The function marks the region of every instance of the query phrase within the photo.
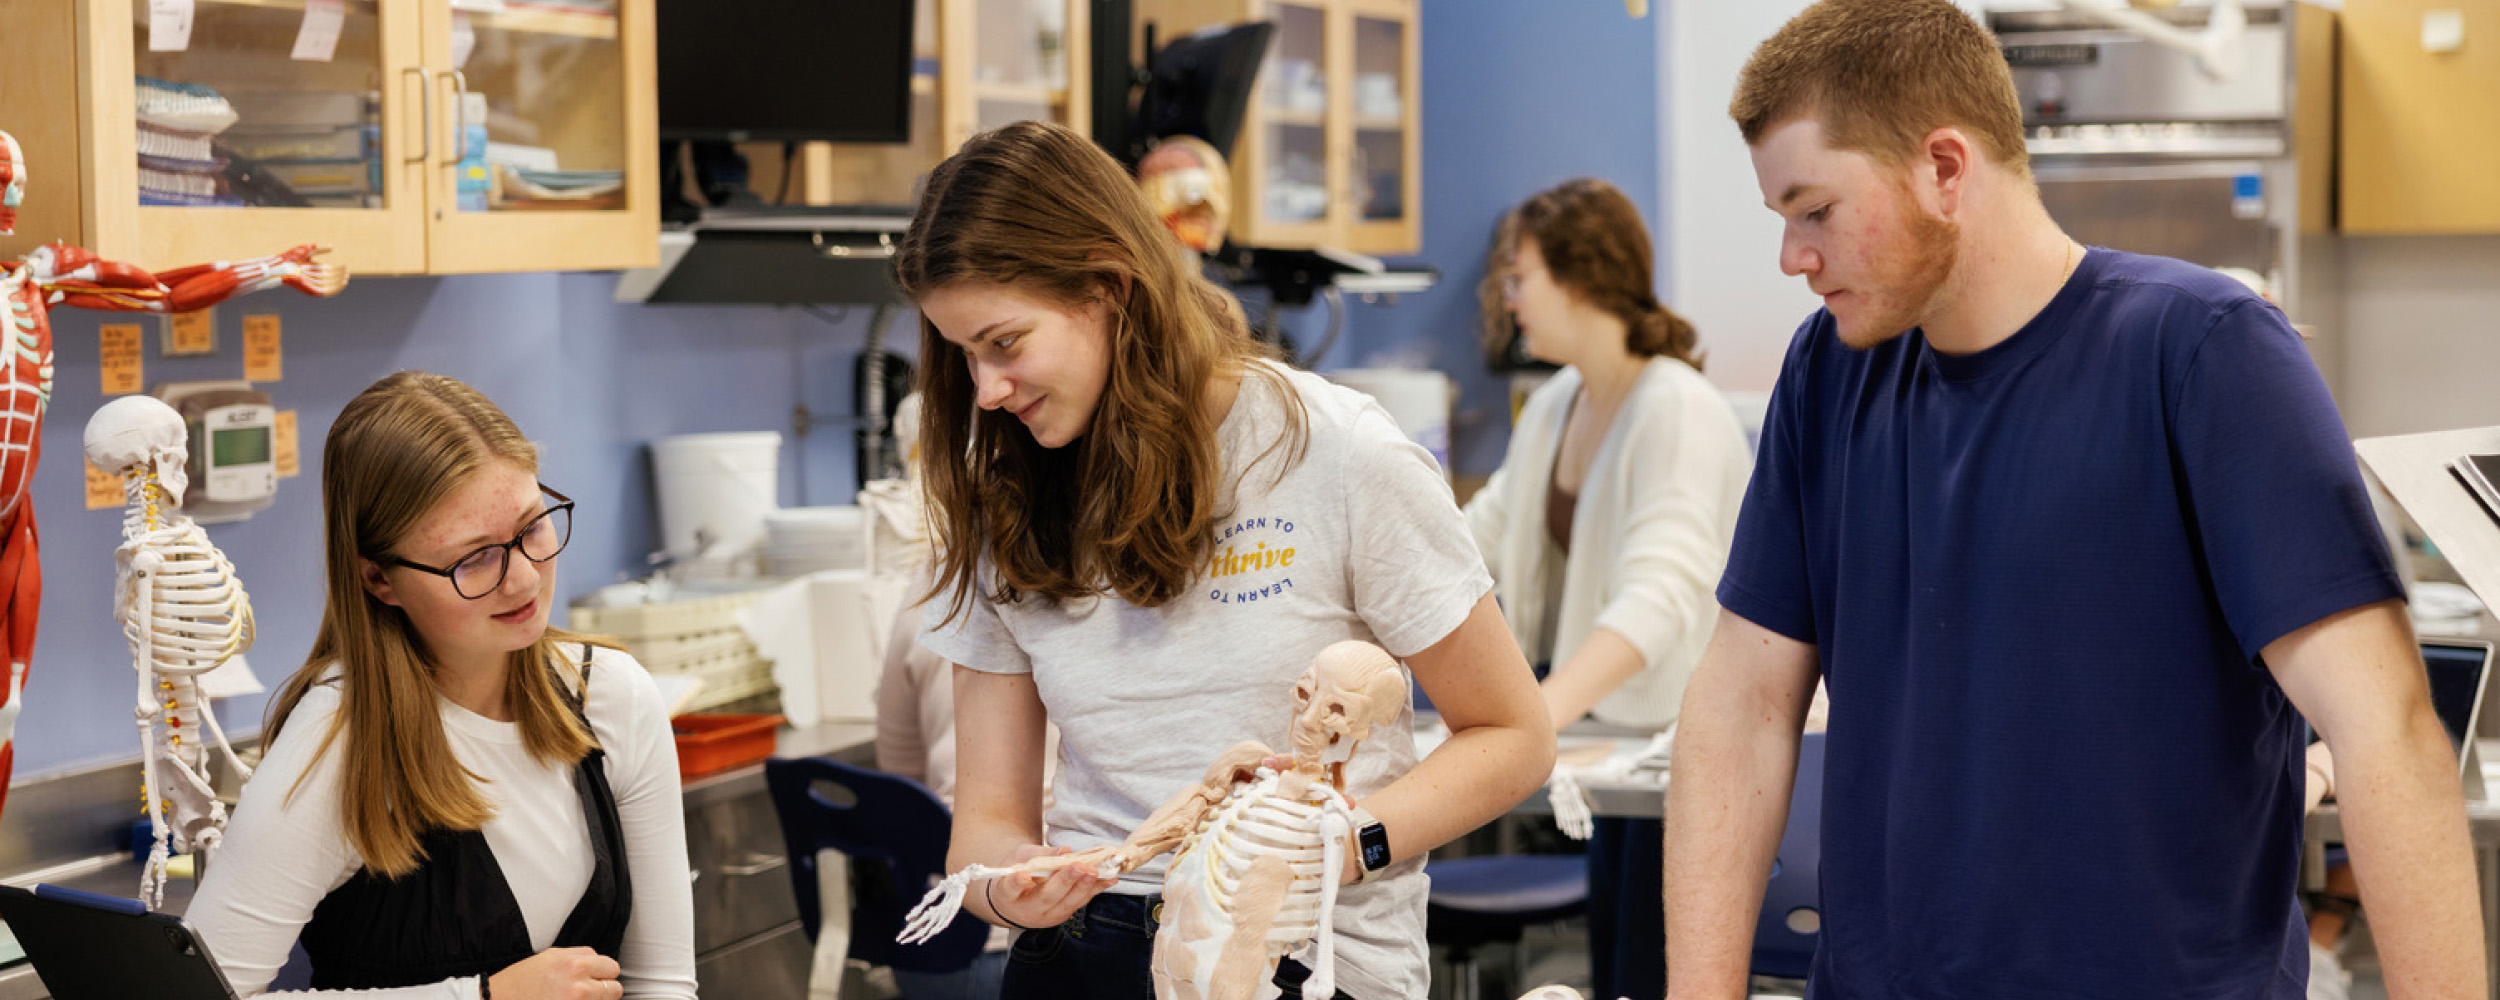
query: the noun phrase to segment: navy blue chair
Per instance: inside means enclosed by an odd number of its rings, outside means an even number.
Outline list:
[[[1787,823],[1777,853],[1758,920],[1751,964],[1753,975],[1798,980],[1807,978],[1818,942],[1821,922],[1819,899],[1820,824],[1825,756],[1825,733],[1805,733],[1801,743]]]
[[[1431,862],[1427,941],[1446,948],[1450,963],[1457,967],[1455,998],[1470,1000],[1477,994],[1477,971],[1472,951],[1486,944],[1519,942],[1525,927],[1563,920],[1586,912],[1590,889],[1584,856],[1507,854],[1461,858]]]
[[[819,849],[833,849],[854,859],[876,861],[888,877],[854,883],[849,958],[908,972],[947,973],[963,969],[980,955],[989,935],[988,925],[965,911],[935,938],[915,946],[896,943],[905,915],[944,874],[952,820],[948,808],[922,785],[909,779],[817,757],[767,760],[764,773],[782,828],[800,916],[811,941],[820,931],[817,861]]]

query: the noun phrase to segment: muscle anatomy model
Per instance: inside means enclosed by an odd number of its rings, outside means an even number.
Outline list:
[[[173,313],[197,310],[235,296],[283,285],[313,296],[335,295],[347,282],[346,270],[314,260],[323,251],[309,244],[261,259],[193,266],[160,273],[102,259],[89,250],[56,242],[43,245],[18,262],[0,261],[0,407],[0,660],[8,669],[6,700],[0,702],[0,805],[13,767],[15,722],[34,641],[41,589],[36,528],[31,505],[24,502],[40,452],[40,431],[52,388],[53,344],[48,311],[58,306],[129,312]],[[0,236],[12,235],[25,188],[25,162],[19,146],[6,132],[0,132]]]

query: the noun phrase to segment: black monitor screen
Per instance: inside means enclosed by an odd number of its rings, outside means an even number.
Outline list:
[[[2480,645],[2452,645],[2424,642],[2421,647],[2428,673],[2430,696],[2434,710],[2451,738],[2453,750],[2462,753],[2464,741],[2471,738],[2474,711],[2491,651]]]
[[[1230,158],[1258,73],[1275,27],[1268,21],[1210,28],[1176,40],[1154,55],[1147,88],[1140,101],[1139,118],[1145,140],[1187,134],[1203,139]]]
[[[660,131],[667,138],[888,143],[909,142],[910,83],[913,70],[914,0],[660,0],[656,11]]]

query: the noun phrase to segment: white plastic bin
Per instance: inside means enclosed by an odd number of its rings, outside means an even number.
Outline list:
[[[1450,422],[1457,389],[1447,376],[1435,370],[1374,369],[1345,369],[1325,374],[1332,381],[1374,397],[1405,434],[1429,452],[1448,477],[1450,466]]]
[[[755,551],[764,536],[765,515],[777,508],[780,433],[770,431],[679,435],[655,439],[651,444],[665,551],[681,559],[735,557]]]

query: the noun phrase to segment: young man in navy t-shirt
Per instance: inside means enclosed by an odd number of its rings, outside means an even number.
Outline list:
[[[1820,855],[1823,925],[1810,996],[1947,1000],[2302,997],[2309,957],[2297,904],[2304,715],[2334,748],[2348,839],[2394,997],[2467,997],[2485,989],[2481,926],[2453,753],[2428,704],[2421,663],[2344,429],[2317,373],[2281,312],[2233,281],[2177,261],[2076,246],[2044,212],[2028,170],[2014,86],[1993,38],[1948,0],[1826,0],[1797,17],[1753,55],[1732,102],[1767,204],[1785,220],[1780,263],[1826,301],[1797,332],[1781,373],[1719,598],[1724,608],[1712,645],[1685,695],[1667,814],[1666,878],[1671,997],[1741,997],[1755,918],[1789,799],[1801,720],[1819,677],[1831,694]]]

